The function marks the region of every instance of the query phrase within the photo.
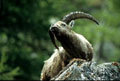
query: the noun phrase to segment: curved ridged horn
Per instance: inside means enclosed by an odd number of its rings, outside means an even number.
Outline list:
[[[85,18],[91,20],[97,24],[99,24],[97,20],[90,15],[86,13],[78,11],[74,12],[72,12],[64,17],[62,21],[66,23],[66,24],[70,24],[68,23],[72,20],[83,18]]]

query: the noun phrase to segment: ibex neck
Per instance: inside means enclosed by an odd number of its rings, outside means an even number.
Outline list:
[[[71,54],[69,55],[76,58],[81,58],[86,59],[85,54],[84,56],[85,52],[81,50],[80,41],[76,35],[77,34],[70,34],[67,36],[63,36],[59,38],[59,40],[64,49],[69,53],[67,54]]]

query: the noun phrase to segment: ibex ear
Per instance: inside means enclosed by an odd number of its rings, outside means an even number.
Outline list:
[[[69,27],[72,28],[74,25],[74,20],[73,20],[69,23]]]

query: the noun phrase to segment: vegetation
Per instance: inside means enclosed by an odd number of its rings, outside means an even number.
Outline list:
[[[39,80],[40,76],[40,73],[43,65],[43,61],[49,58],[49,57],[53,52],[54,47],[52,44],[48,34],[48,30],[51,24],[61,19],[65,15],[73,11],[82,11],[91,14],[99,21],[100,25],[98,26],[90,21],[88,20],[77,20],[73,29],[75,31],[81,34],[87,38],[92,44],[94,48],[95,54],[94,59],[99,63],[103,62],[116,61],[120,62],[120,36],[120,21],[119,23],[120,17],[120,4],[119,6],[120,0],[58,0],[60,1],[54,0],[0,0],[0,80],[14,80],[18,79],[27,80]]]

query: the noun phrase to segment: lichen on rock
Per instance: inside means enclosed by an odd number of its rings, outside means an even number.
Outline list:
[[[53,78],[50,80],[120,80],[120,64],[116,62],[104,63],[97,65],[96,66],[96,62],[88,62],[84,60],[76,60],[74,61],[73,61],[69,64],[57,75]]]

